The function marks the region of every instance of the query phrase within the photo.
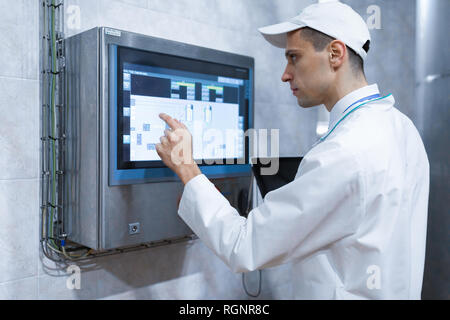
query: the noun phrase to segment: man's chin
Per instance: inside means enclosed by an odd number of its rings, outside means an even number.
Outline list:
[[[319,105],[314,103],[313,103],[309,101],[306,101],[301,99],[297,99],[298,105],[302,108],[309,108]]]

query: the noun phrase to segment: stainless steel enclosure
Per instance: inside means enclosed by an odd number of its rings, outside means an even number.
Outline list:
[[[177,208],[184,186],[178,181],[112,186],[108,183],[109,165],[109,75],[108,46],[112,44],[152,51],[168,50],[161,45],[161,40],[131,33],[105,28],[95,28],[72,37],[66,40],[68,116],[67,121],[66,190],[65,194],[67,206],[64,211],[66,216],[65,222],[69,240],[97,250],[109,249],[190,236],[192,232],[177,215]],[[218,179],[213,182],[235,207],[237,204],[239,192],[250,187],[250,173],[239,177]],[[200,57],[216,57],[217,62],[226,62],[227,55],[213,50],[190,46]],[[173,43],[182,50],[183,44]]]
[[[449,169],[450,151],[449,146],[450,136],[448,128],[450,121],[450,114],[449,110],[450,98],[449,90],[450,86],[450,41],[447,33],[450,27],[448,16],[450,9],[450,1],[440,0],[418,0],[417,5],[417,55],[416,66],[418,121],[419,129],[424,141],[430,164],[430,190],[426,255],[422,299],[450,299],[450,246],[450,220],[449,213],[450,173]]]

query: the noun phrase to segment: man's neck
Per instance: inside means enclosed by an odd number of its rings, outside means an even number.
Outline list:
[[[341,99],[350,93],[356,90],[368,85],[368,84],[364,76],[360,78],[350,80],[348,79],[345,81],[338,81],[338,83],[331,88],[327,98],[324,104],[330,113],[336,103]]]

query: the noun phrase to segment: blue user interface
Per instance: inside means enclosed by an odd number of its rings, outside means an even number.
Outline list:
[[[155,148],[166,128],[166,124],[159,118],[159,113],[165,113],[185,124],[193,136],[193,151],[194,159],[236,159],[244,157],[244,117],[239,112],[239,87],[244,85],[244,80],[221,77],[205,76],[197,74],[178,73],[174,70],[136,65],[125,63],[123,73],[123,90],[129,100],[129,106],[123,107],[123,117],[129,117],[129,134],[124,134],[124,143],[130,143],[130,161],[155,161],[160,160]]]
[[[155,148],[168,125],[159,118],[159,114],[165,113],[183,123],[189,130],[192,135],[192,151],[194,160],[203,164],[233,164],[233,160],[240,164],[246,158],[245,131],[248,127],[250,91],[249,70],[235,67],[147,52],[135,51],[125,48],[119,48],[118,107],[118,168],[126,169],[133,168],[160,167],[164,166]]]

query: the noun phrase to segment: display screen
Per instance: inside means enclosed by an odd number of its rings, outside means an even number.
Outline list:
[[[117,112],[118,128],[117,143],[118,169],[125,169],[155,167],[165,167],[155,149],[167,127],[164,121],[159,118],[159,113],[165,113],[185,124],[192,135],[192,149],[194,158],[200,165],[248,163],[248,150],[244,133],[248,128],[248,122],[250,91],[249,70],[237,67],[157,53],[118,47],[118,74],[117,81],[118,95]]]

